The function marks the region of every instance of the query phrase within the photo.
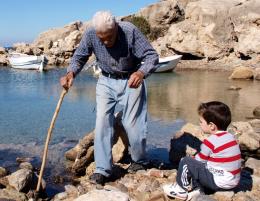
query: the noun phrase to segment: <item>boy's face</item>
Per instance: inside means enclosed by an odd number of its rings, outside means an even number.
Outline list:
[[[210,134],[211,132],[211,124],[210,123],[208,124],[205,119],[201,116],[199,117],[200,125],[200,126],[203,132],[206,133]]]

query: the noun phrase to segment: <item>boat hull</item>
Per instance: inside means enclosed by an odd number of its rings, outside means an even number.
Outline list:
[[[181,59],[182,55],[173,55],[175,56],[164,57],[166,58],[160,58],[159,61],[158,67],[159,66],[155,71],[156,73],[167,72],[173,71],[180,59]]]
[[[11,66],[12,67],[18,69],[34,70],[38,70],[42,71],[44,67],[46,64],[45,58],[42,54],[42,56],[35,56],[20,54],[22,55],[18,55],[10,56],[9,59]]]

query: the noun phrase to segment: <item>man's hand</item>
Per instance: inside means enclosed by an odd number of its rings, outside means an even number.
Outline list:
[[[131,88],[138,88],[143,81],[144,75],[144,73],[140,71],[139,71],[132,73],[128,81],[128,86]]]
[[[74,78],[74,76],[73,72],[70,72],[68,73],[64,76],[60,78],[60,83],[63,88],[67,90],[72,86]]]

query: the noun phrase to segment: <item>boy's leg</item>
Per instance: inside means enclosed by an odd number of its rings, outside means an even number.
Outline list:
[[[190,157],[184,157],[181,161],[179,165],[176,182],[180,185],[180,186],[188,191],[193,190],[199,188],[202,192],[204,187],[214,190],[214,191],[219,190],[214,181],[213,175],[209,171],[206,167],[206,164],[196,160]]]

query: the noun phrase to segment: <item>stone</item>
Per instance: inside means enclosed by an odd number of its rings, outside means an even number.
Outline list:
[[[32,182],[33,176],[33,172],[31,170],[25,169],[21,169],[17,171],[8,176],[8,181],[10,186],[14,187],[17,191],[22,192],[28,192],[29,190],[29,186]]]
[[[130,200],[129,196],[125,193],[119,191],[113,190],[107,190],[103,189],[101,190],[93,190],[89,192],[86,194],[80,196],[73,201],[77,201],[111,201],[128,201]]]
[[[260,106],[257,106],[253,111],[253,113],[254,117],[259,119],[260,117]]]
[[[235,68],[233,72],[229,78],[230,79],[253,79],[254,75],[254,72],[252,68],[246,67],[241,67],[243,66]]]
[[[253,170],[253,174],[256,175],[260,176],[260,160],[253,158],[248,158],[248,159],[245,164],[245,166],[252,169]]]
[[[7,170],[5,168],[1,167],[0,168],[0,178],[1,178],[7,175]]]

